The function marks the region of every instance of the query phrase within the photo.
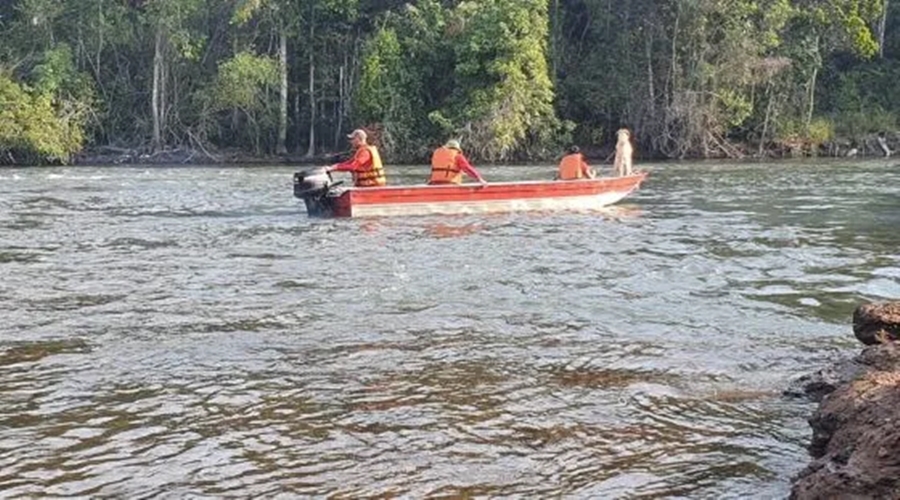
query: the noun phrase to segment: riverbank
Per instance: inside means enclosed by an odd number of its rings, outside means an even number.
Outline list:
[[[814,433],[808,450],[814,459],[794,480],[790,498],[799,500],[822,498],[900,498],[900,347],[896,341],[900,338],[900,302],[861,305],[854,313],[853,326],[855,337],[867,346],[859,355],[839,362],[799,381],[798,386],[787,392],[794,395],[805,395],[822,403],[808,421]]]
[[[275,155],[253,154],[237,149],[213,150],[181,147],[164,149],[154,154],[142,148],[124,148],[104,146],[86,150],[73,158],[73,164],[99,166],[139,164],[178,165],[179,164],[209,164],[276,165],[280,164],[299,165],[329,165],[343,160],[346,156],[346,152],[327,153],[311,156],[296,154]]]
[[[102,146],[88,149],[74,156],[72,163],[78,165],[179,164],[193,164],[328,165],[344,160],[349,156],[349,151],[327,152],[312,156],[296,153],[280,155],[254,154],[238,149],[216,149],[180,147],[167,149],[154,153],[149,152],[147,148],[129,148]],[[768,144],[761,152],[758,145],[735,143],[728,148],[729,154],[707,159],[792,159],[808,157],[846,157],[873,158],[889,156],[900,149],[900,133],[871,134],[859,139],[837,139],[818,145],[800,141]],[[591,164],[611,163],[614,153],[613,145],[594,146],[588,145],[581,149]],[[659,155],[648,154],[641,155],[641,148],[637,147],[636,161],[654,161],[672,159]],[[399,158],[388,163],[427,163],[427,158]],[[515,163],[539,161],[548,159],[533,158]],[[698,160],[702,158],[686,158],[681,160]]]

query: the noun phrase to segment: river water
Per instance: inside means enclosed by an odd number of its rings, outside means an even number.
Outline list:
[[[848,318],[859,301],[900,297],[900,165],[892,162],[804,162],[773,164],[656,164],[642,190],[606,212],[360,220],[309,220],[291,193],[291,168],[155,167],[2,169],[0,177],[0,496],[217,497],[410,497],[443,496],[773,498],[787,495],[790,477],[805,465],[810,404],[779,395],[790,380],[856,349]],[[539,178],[549,168],[483,168],[488,179]],[[425,175],[421,168],[388,170],[394,181],[415,182]]]

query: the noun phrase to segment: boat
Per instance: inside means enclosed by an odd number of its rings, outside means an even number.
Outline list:
[[[294,173],[294,196],[304,201],[309,217],[367,217],[474,214],[526,211],[591,210],[618,202],[637,189],[647,176],[646,171],[620,177],[604,177],[567,181],[531,181],[437,185],[404,185],[362,188],[344,187],[341,182],[334,182],[327,170],[322,168]]]

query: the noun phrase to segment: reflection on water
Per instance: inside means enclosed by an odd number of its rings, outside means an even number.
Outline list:
[[[424,234],[434,238],[451,238],[472,235],[484,228],[484,224],[471,222],[457,225],[439,222],[426,224]]]
[[[691,497],[782,497],[805,458],[807,404],[778,397],[786,381],[853,347],[848,315],[859,300],[900,297],[900,203],[895,192],[900,170],[886,163],[803,163],[771,165],[666,164],[654,167],[643,189],[624,203],[595,213],[502,214],[482,217],[308,220],[290,194],[291,168],[72,168],[0,170],[0,399],[0,486],[4,496],[213,497],[223,496],[410,497],[506,496],[600,498],[640,496]],[[489,172],[492,179],[541,178],[547,169],[502,167]],[[388,172],[401,182],[419,181],[425,171],[413,168]]]

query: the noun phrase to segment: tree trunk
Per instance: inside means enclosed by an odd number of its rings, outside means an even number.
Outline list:
[[[300,151],[303,138],[303,131],[300,125],[302,122],[302,111],[301,100],[302,90],[297,86],[294,96],[294,107],[295,123],[297,124],[293,148],[294,151]]]
[[[680,11],[676,6],[676,15],[672,32],[672,36],[670,54],[670,68],[665,83],[663,99],[669,102],[678,89],[677,76],[677,43],[679,31]]]
[[[808,86],[808,106],[806,120],[806,124],[807,132],[811,123],[814,111],[815,101],[815,92],[819,66],[821,63],[819,53],[819,35],[815,37],[813,50],[815,55],[814,60],[815,62]]]
[[[168,84],[169,74],[165,59],[165,42],[163,45],[163,55],[161,59],[160,72],[161,77],[160,80],[159,105],[161,143],[164,147],[167,142],[167,132],[168,94],[169,88]]]
[[[362,37],[359,27],[354,37],[352,45],[353,48],[348,57],[345,53],[345,83],[343,113],[344,117],[348,117],[352,116],[353,110],[353,101],[354,91],[356,83],[359,79],[359,74],[360,42]]]
[[[286,30],[282,22],[279,32],[279,66],[280,76],[279,109],[278,134],[276,153],[282,155],[287,153],[286,145],[287,127],[288,99],[288,78]]]
[[[555,87],[557,83],[557,70],[559,55],[559,49],[558,51],[559,41],[560,24],[559,17],[559,0],[553,0],[553,14],[551,38],[551,79]]]
[[[878,45],[879,43],[878,52],[879,58],[884,58],[884,45],[886,26],[886,22],[888,13],[889,5],[889,0],[884,0],[883,6],[883,10],[879,25],[878,36]]]
[[[308,87],[310,108],[309,137],[309,142],[306,157],[313,157],[315,154],[315,134],[316,112],[315,86],[314,81],[315,70],[314,59],[314,30],[315,20],[312,11],[310,17],[308,51],[309,73],[309,78]]]
[[[652,44],[653,40],[651,35],[648,34],[646,41],[647,72],[648,86],[649,109],[651,118],[655,116],[655,107],[656,99],[654,83],[653,61],[652,54]]]
[[[97,28],[98,40],[96,58],[96,63],[94,63],[95,80],[97,83],[101,93],[104,98],[108,99],[106,91],[101,79],[102,57],[103,48],[104,46],[103,30],[104,22],[102,1],[98,5],[98,30]]]
[[[341,144],[340,140],[342,132],[344,109],[344,91],[345,81],[346,53],[345,54],[344,64],[339,67],[339,77],[338,88],[339,92],[338,109],[335,134],[334,147],[336,150]]]
[[[805,126],[806,125],[807,130],[811,124],[812,118],[814,113],[815,99],[815,90],[818,70],[818,66],[814,67],[808,86],[808,106]]]
[[[159,151],[162,147],[161,134],[161,108],[160,103],[162,79],[163,54],[162,53],[163,39],[162,28],[158,26],[155,41],[153,65],[152,97],[151,99],[153,127],[152,136],[152,149],[154,153]]]
[[[758,149],[758,157],[762,158],[763,156],[771,113],[772,109],[773,99],[771,95],[771,83],[767,83],[766,94],[768,98],[764,119],[763,126]]]

